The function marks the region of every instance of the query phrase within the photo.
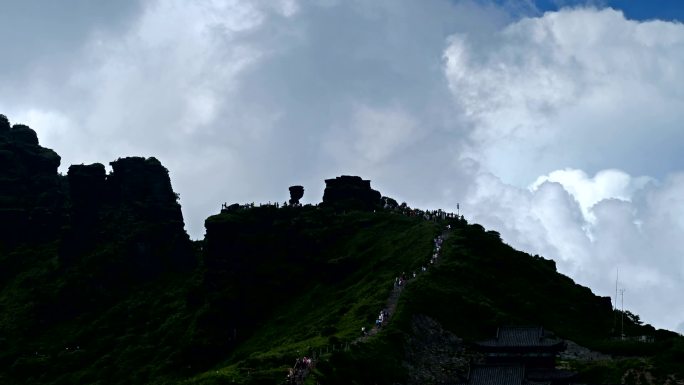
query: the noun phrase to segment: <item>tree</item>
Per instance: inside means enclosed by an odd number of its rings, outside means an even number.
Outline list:
[[[627,311],[625,311],[625,316],[633,323],[638,326],[641,326],[643,323],[644,322],[640,320],[640,316],[632,313],[633,312]]]

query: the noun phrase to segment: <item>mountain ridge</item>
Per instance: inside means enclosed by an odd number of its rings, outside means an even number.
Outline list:
[[[684,342],[674,333],[643,326],[635,315],[626,313],[626,331],[629,336],[649,335],[654,343],[616,340],[615,313],[608,297],[599,297],[556,271],[554,261],[518,251],[503,243],[498,233],[456,216],[413,209],[373,190],[369,181],[349,175],[327,180],[322,205],[299,205],[299,187],[288,205],[233,205],[206,219],[206,239],[192,242],[184,229],[182,213],[165,167],[155,158],[125,157],[111,162],[113,172],[106,174],[104,164],[72,165],[66,176],[58,175],[59,155],[40,146],[35,131],[24,125],[10,125],[6,116],[0,116],[0,335],[0,382],[21,384],[114,383],[150,384],[281,383],[295,358],[316,355],[316,367],[307,378],[308,383],[439,383],[447,380],[434,374],[444,367],[460,382],[464,358],[473,356],[467,344],[491,336],[496,327],[508,324],[533,324],[549,328],[562,337],[618,358],[597,362],[569,358],[565,364],[580,372],[585,383],[611,383],[646,374],[660,382],[684,375],[676,363],[684,356]],[[396,278],[407,273],[410,282],[397,299],[397,309],[386,326],[363,343],[355,343],[362,327],[370,327],[394,289]],[[449,225],[452,234],[444,243],[438,265],[414,276],[433,260],[433,240]],[[433,348],[443,352],[422,363],[417,356]],[[433,334],[452,343],[430,348]]]

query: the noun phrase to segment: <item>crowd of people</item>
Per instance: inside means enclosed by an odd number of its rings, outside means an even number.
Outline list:
[[[303,383],[305,378],[314,365],[314,362],[310,357],[297,358],[294,368],[290,368],[287,377],[287,383],[299,385]],[[383,308],[376,319],[373,328],[369,331],[364,325],[361,329],[361,337],[366,337],[376,333],[389,322],[390,312],[390,308]],[[444,239],[443,235],[439,235],[433,239],[433,249],[429,263],[429,265],[434,265],[440,256]],[[395,290],[400,290],[406,285],[407,281],[411,278],[415,279],[419,273],[415,271],[408,275],[404,272],[395,278],[394,283]],[[424,265],[420,268],[420,272],[426,272],[428,269],[428,265]],[[451,229],[451,225],[447,225],[445,230],[448,231]]]
[[[412,217],[421,217],[426,220],[436,221],[438,220],[459,219],[463,217],[456,213],[452,213],[444,211],[440,209],[436,210],[426,210],[414,209],[405,204],[407,203],[403,203],[395,207],[385,205],[385,209],[393,210],[407,216]]]
[[[380,312],[375,321],[374,327],[370,332],[365,326],[361,328],[361,336],[364,337],[376,332],[388,322],[390,314],[388,309],[384,308]],[[439,235],[433,239],[433,250],[429,264],[434,265],[439,257],[444,239],[443,235]],[[400,290],[407,282],[411,278],[415,279],[418,274],[415,270],[409,275],[404,272],[395,278],[394,283],[395,290]],[[428,268],[426,264],[420,267],[420,272],[426,272]],[[450,230],[451,226],[447,224],[446,231]]]
[[[439,257],[444,238],[440,235],[434,239],[434,245],[433,254],[430,263],[433,264],[436,262],[438,257]],[[450,226],[448,226],[447,229],[450,229]]]
[[[386,309],[382,309],[379,314],[375,322],[376,328],[380,328],[388,321],[389,313]]]
[[[418,217],[430,221],[447,220],[452,219],[461,220],[464,218],[457,213],[447,212],[440,209],[434,210],[423,210],[411,208],[405,202],[399,205],[395,204],[389,204],[386,202],[382,207],[384,210],[396,212],[411,217]],[[302,203],[290,204],[286,201],[282,203],[269,201],[268,203],[261,203],[257,204],[253,203],[241,204],[236,203],[228,205],[225,201],[221,207],[221,213],[226,213],[241,210],[251,209],[257,207],[273,207],[277,208],[294,206],[297,207],[302,207]],[[311,206],[318,207],[317,203],[316,205],[307,204],[306,206]]]
[[[298,385],[303,383],[310,370],[314,367],[314,361],[309,357],[305,356],[301,358],[297,358],[293,367],[289,369],[287,377],[287,383],[289,384]]]

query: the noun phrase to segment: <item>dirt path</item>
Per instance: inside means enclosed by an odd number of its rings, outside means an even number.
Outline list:
[[[382,324],[386,326],[390,319],[393,315],[396,309],[400,295],[403,290],[408,283],[408,282],[401,286],[395,285],[392,290],[389,296],[385,305],[385,309],[387,310],[388,316],[387,320]],[[359,337],[351,343],[354,344],[360,342],[365,342],[371,337],[377,334],[381,329],[375,324],[367,333],[367,335]]]
[[[351,343],[354,344],[361,342],[366,342],[371,337],[377,334],[381,329],[387,325],[394,314],[396,310],[400,296],[404,289],[416,279],[411,277],[401,285],[395,284],[386,302],[384,309],[387,311],[388,315],[380,328],[376,324],[369,330],[365,336],[360,336]],[[439,264],[441,260],[441,243],[450,236],[452,230],[444,230],[442,234],[435,239],[435,246],[438,239],[441,239],[440,244],[440,248],[434,248],[432,253],[437,255],[437,257],[433,259],[432,263],[426,264],[427,270],[416,272],[416,278],[419,276],[428,272]]]
[[[375,325],[363,336],[357,338],[350,343],[353,345],[362,342],[366,342],[372,337],[379,333],[381,329],[387,325],[394,314],[396,310],[400,296],[404,289],[416,279],[411,276],[401,285],[395,284],[392,289],[387,299],[384,309],[388,313],[382,324],[382,328]],[[416,278],[420,275],[425,274],[436,267],[441,262],[441,244],[451,235],[451,230],[447,229],[442,232],[434,241],[433,256],[431,263],[425,265],[427,270],[416,272]],[[295,365],[290,374],[289,379],[289,383],[297,385],[302,385],[306,379],[310,371],[310,367],[299,367]],[[315,360],[313,364],[315,367]]]

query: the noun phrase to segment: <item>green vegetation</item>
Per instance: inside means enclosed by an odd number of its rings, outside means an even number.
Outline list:
[[[490,337],[499,325],[539,325],[589,348],[626,357],[609,361],[567,363],[589,383],[616,383],[648,374],[658,379],[684,375],[679,364],[684,358],[684,342],[672,332],[656,331],[630,312],[625,319],[629,335],[653,335],[655,343],[616,341],[613,329],[615,317],[608,298],[601,298],[557,272],[553,261],[517,251],[502,242],[496,232],[453,220],[454,229],[445,242],[438,265],[408,283],[390,325],[364,343],[355,343],[362,326],[370,327],[379,310],[384,307],[397,275],[417,271],[430,260],[433,239],[447,224],[402,215],[394,211],[354,211],[345,213],[312,206],[279,208],[268,206],[236,210],[207,218],[207,238],[186,251],[197,260],[196,267],[184,270],[166,267],[151,274],[148,264],[135,264],[135,246],[151,230],[119,230],[71,259],[60,258],[64,246],[58,241],[12,247],[0,254],[0,383],[31,384],[281,384],[297,356],[321,356],[308,381],[329,384],[402,383],[407,377],[404,348],[414,314],[425,314],[467,342]],[[166,250],[156,240],[147,254],[156,256]],[[113,231],[123,219],[113,217],[107,228]]]

